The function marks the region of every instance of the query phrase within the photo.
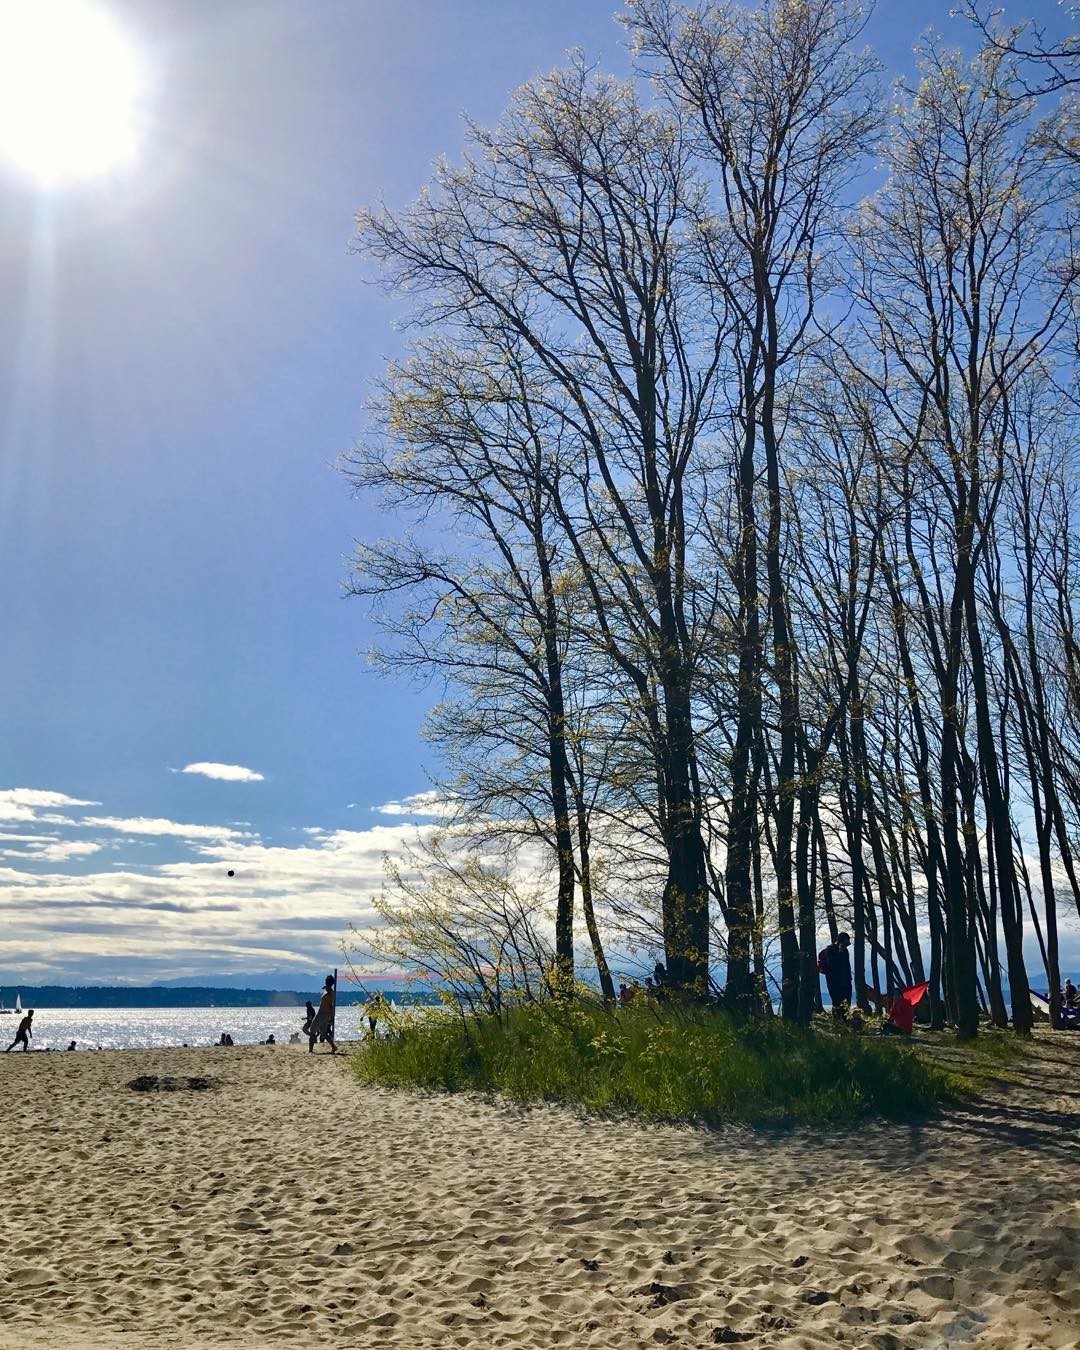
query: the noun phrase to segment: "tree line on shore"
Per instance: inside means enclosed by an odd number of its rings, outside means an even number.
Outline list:
[[[1022,1032],[1032,1025],[1025,943],[1034,941],[1059,1021],[1059,915],[1080,914],[1080,649],[1074,616],[1078,562],[1077,396],[1077,40],[1055,45],[1030,25],[1003,30],[971,0],[963,54],[933,36],[921,41],[917,79],[886,97],[853,0],[768,0],[757,7],[628,0],[623,19],[634,52],[634,77],[617,81],[580,58],[519,90],[494,130],[470,124],[465,157],[438,165],[429,189],[408,209],[362,211],[355,246],[377,262],[388,285],[414,296],[411,348],[378,385],[369,432],[345,459],[347,477],[395,520],[394,536],[359,544],[348,588],[369,600],[386,636],[375,659],[441,685],[427,733],[442,757],[450,831],[394,872],[370,947],[486,1002],[568,988],[584,958],[610,1000],[609,948],[662,951],[672,987],[806,1023],[820,1003],[816,957],[824,932],[851,927],[856,999],[928,980],[931,1023],[974,1036],[981,1012]]]

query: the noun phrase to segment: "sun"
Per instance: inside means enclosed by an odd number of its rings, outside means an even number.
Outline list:
[[[101,176],[133,161],[138,148],[137,115],[143,80],[138,55],[104,7],[89,0],[0,0],[0,157],[46,187],[74,179]]]

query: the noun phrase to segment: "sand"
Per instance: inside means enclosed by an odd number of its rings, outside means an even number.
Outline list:
[[[0,1190],[0,1345],[6,1350],[183,1350],[293,1345],[351,1347],[694,1347],[741,1343],[751,1347],[975,1347],[1042,1350],[1080,1344],[1080,1036],[1047,1035],[1011,1085],[996,1085],[980,1103],[918,1129],[874,1124],[840,1131],[718,1132],[581,1119],[560,1107],[522,1110],[465,1098],[429,1097],[360,1088],[339,1061],[286,1047],[0,1055],[0,1098],[6,1171]],[[178,1090],[135,1092],[126,1085],[139,1075],[170,1076]],[[188,1078],[210,1078],[213,1087],[193,1090]]]

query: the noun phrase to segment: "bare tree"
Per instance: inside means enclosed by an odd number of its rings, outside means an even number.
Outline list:
[[[667,960],[673,983],[705,989],[708,965],[708,872],[695,801],[692,696],[697,640],[688,616],[689,554],[694,526],[686,485],[701,427],[708,422],[722,329],[695,262],[701,194],[691,168],[689,147],[676,121],[640,105],[631,87],[596,77],[581,63],[521,90],[499,130],[470,129],[473,152],[459,169],[441,165],[432,190],[399,218],[384,211],[360,214],[358,243],[387,266],[395,283],[423,289],[429,305],[427,320],[497,333],[520,342],[560,392],[561,413],[582,454],[574,501],[561,501],[561,520],[574,544],[606,650],[650,710],[658,759],[658,797],[668,869],[663,906]],[[609,612],[615,607],[635,643],[623,644]]]

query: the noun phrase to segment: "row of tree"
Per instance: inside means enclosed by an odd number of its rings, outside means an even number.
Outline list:
[[[445,682],[428,730],[446,765],[445,788],[478,846],[500,841],[544,864],[554,900],[552,987],[572,981],[582,923],[603,995],[614,992],[604,946],[662,948],[672,984],[700,993],[720,987],[730,1005],[806,1021],[819,1003],[816,953],[825,929],[852,928],[857,997],[929,979],[932,1019],[974,1035],[981,1010],[1022,1030],[1032,1024],[1024,940],[1035,935],[1058,1019],[1058,903],[1080,914],[1080,644],[1076,624],[1077,129],[1070,91],[1074,45],[984,25],[970,60],[929,38],[921,48],[919,80],[884,111],[875,59],[862,48],[863,15],[850,0],[767,0],[757,8],[629,0],[624,18],[638,74],[622,83],[577,60],[520,90],[497,129],[469,126],[469,149],[405,212],[364,211],[356,243],[417,300],[409,358],[390,369],[374,401],[371,431],[345,464],[358,491],[376,494],[401,530],[358,549],[351,590],[371,599],[388,635],[379,659]],[[508,909],[504,941],[486,945],[477,970],[500,970],[518,930]],[[435,851],[444,874],[477,876]]]

